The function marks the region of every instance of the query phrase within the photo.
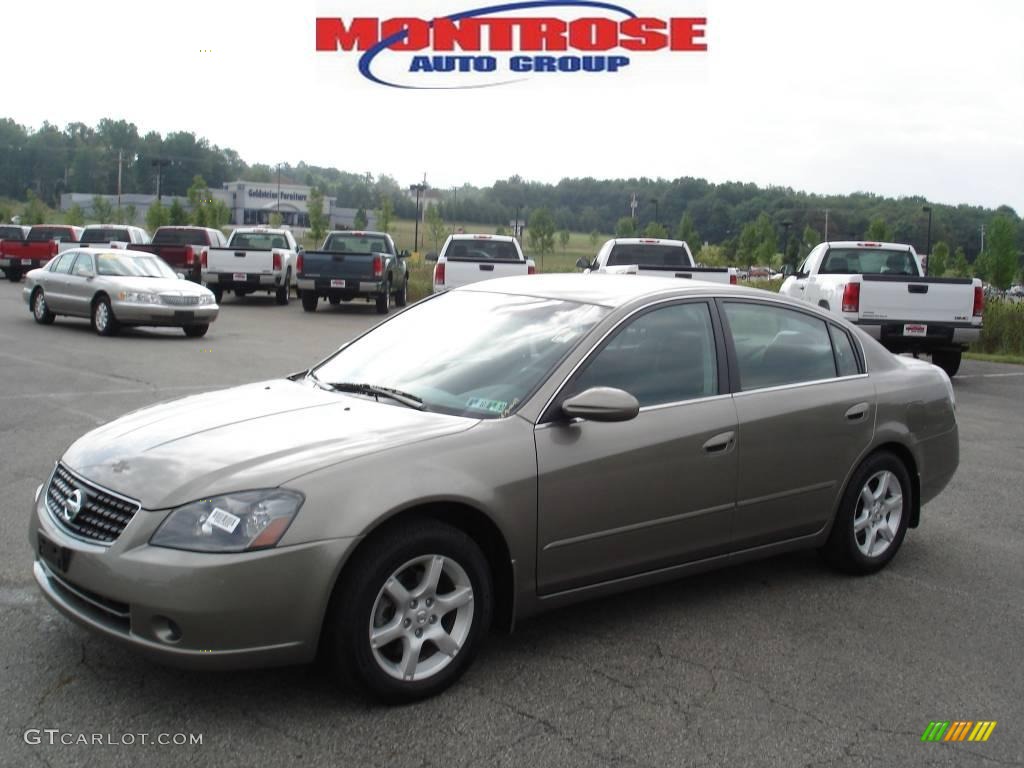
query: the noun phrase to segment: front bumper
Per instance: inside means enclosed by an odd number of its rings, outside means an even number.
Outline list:
[[[324,614],[339,568],[355,539],[332,539],[288,547],[234,554],[196,553],[151,546],[147,543],[167,513],[141,510],[109,547],[85,542],[69,536],[42,503],[45,491],[37,500],[32,514],[29,538],[36,556],[32,571],[43,594],[62,614],[88,629],[127,644],[155,660],[181,667],[220,669],[302,663],[314,658]],[[40,553],[40,534],[67,552],[65,570]]]
[[[120,323],[153,326],[170,326],[179,327],[212,323],[218,318],[219,308],[217,304],[197,306],[178,306],[128,303],[115,300],[111,306],[114,314]]]

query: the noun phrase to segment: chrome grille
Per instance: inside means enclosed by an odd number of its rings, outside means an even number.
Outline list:
[[[181,296],[177,295],[161,295],[161,299],[162,303],[172,306],[198,306],[200,302],[200,296],[185,295]]]
[[[91,542],[108,544],[116,540],[141,506],[138,502],[125,499],[76,477],[62,465],[58,463],[46,492],[45,503],[54,520],[63,528],[77,537]],[[67,514],[67,500],[77,489],[82,495],[81,509],[75,517]]]

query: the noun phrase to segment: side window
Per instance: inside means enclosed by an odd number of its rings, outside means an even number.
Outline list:
[[[71,266],[77,253],[74,251],[70,251],[62,254],[54,260],[52,267],[50,269],[52,272],[66,274],[70,272]]]
[[[84,253],[80,253],[73,266],[72,274],[76,276],[88,277],[93,275],[93,266],[92,257],[88,254]]]
[[[596,386],[620,388],[635,396],[642,407],[687,400],[718,394],[717,359],[709,306],[702,302],[668,306],[645,313],[618,330],[608,343],[588,362],[586,367],[570,386],[571,395]]]
[[[740,376],[740,388],[744,391],[761,388],[834,378],[836,374],[835,361],[826,322],[797,311],[774,305],[751,303],[725,302],[724,306],[736,352]]]
[[[834,326],[830,326],[829,330],[835,352],[835,358],[839,376],[851,376],[859,374],[860,370],[852,341],[847,333]]]

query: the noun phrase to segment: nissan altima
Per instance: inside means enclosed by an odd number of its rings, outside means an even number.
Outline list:
[[[943,490],[959,463],[954,393],[947,375],[931,364],[894,356],[857,329],[815,307],[757,290],[689,281],[593,274],[516,277],[475,284],[424,300],[365,333],[305,372],[146,408],[99,427],[68,447],[37,491],[29,529],[37,584],[53,606],[84,626],[169,663],[217,668],[306,662],[320,652],[345,679],[386,702],[409,701],[441,692],[466,670],[489,632],[544,610],[784,551],[814,547],[833,566],[856,575],[878,571],[893,558],[927,502]]]

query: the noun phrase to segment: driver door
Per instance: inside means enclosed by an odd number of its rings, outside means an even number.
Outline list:
[[[90,313],[90,306],[93,293],[93,285],[95,274],[95,266],[92,254],[83,251],[78,254],[67,280],[67,288],[66,295],[68,312],[75,315],[88,317]]]

